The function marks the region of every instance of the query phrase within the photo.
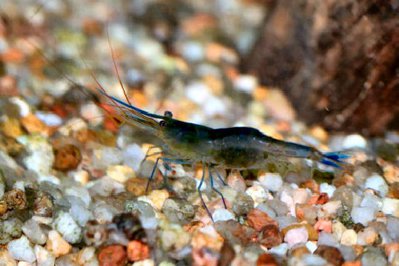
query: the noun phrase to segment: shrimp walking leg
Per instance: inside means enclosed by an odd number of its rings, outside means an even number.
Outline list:
[[[201,188],[203,184],[205,179],[205,175],[206,165],[203,163],[202,175],[201,180],[198,186],[197,190],[201,201],[203,206],[205,209],[207,213],[212,220],[213,221],[212,215],[205,203],[205,202],[202,196]]]
[[[155,163],[150,176],[146,186],[146,192],[148,191],[149,187],[150,184],[154,177],[154,175],[158,167],[158,164],[161,158],[162,157],[160,157],[156,159]]]
[[[227,186],[227,184],[224,180],[220,174],[216,169],[215,171],[218,178],[222,183],[224,186]]]
[[[227,207],[224,196],[223,195],[219,190],[214,187],[214,180],[211,172],[211,167],[208,167],[209,173],[210,182],[212,190],[213,190],[221,197],[223,204],[225,208],[226,210],[227,208]]]

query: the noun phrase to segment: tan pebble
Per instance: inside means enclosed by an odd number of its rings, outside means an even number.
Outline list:
[[[33,114],[28,114],[28,115],[22,118],[21,119],[21,123],[24,128],[31,134],[38,133],[43,134],[48,136],[50,132],[51,131],[49,127],[48,127],[38,118]]]
[[[238,191],[242,191],[243,193],[246,189],[246,186],[244,178],[242,176],[239,171],[231,171],[231,172],[227,178],[227,182],[228,186]]]
[[[351,246],[356,244],[357,242],[357,233],[352,229],[346,229],[342,234],[341,239],[340,241],[342,245],[346,245]]]
[[[127,256],[129,261],[137,261],[144,260],[150,258],[150,250],[148,245],[140,241],[135,240],[129,242],[127,248]]]
[[[360,266],[362,265],[361,262],[362,261],[347,261],[343,263],[342,266]]]
[[[167,190],[163,189],[161,190],[155,190],[151,192],[148,196],[148,197],[151,201],[153,205],[156,209],[161,210],[164,203],[167,198],[169,198],[169,193]]]
[[[148,179],[142,178],[134,177],[129,179],[128,179],[125,184],[126,188],[127,191],[131,193],[135,196],[141,196],[146,194],[146,188],[148,181]],[[151,184],[150,183],[149,190],[150,192],[152,188]]]
[[[127,255],[124,247],[120,245],[112,245],[102,248],[98,254],[98,258],[99,264],[101,266],[124,266],[126,263],[127,259]]]
[[[300,258],[301,257],[306,254],[310,254],[310,252],[308,248],[306,246],[302,245],[303,246],[295,247],[290,251],[290,258],[291,256]]]
[[[206,247],[211,249],[218,250],[222,247],[224,240],[219,234],[215,236],[204,233],[197,231],[198,232],[194,233],[191,241],[191,245],[193,248],[200,249],[203,247]]]
[[[131,178],[135,177],[135,173],[133,169],[131,167],[123,165],[112,165],[108,167],[106,171],[107,176],[108,176],[117,181],[121,183],[125,183],[129,178]]]
[[[337,239],[340,243],[343,232],[347,229],[346,228],[341,222],[337,221],[335,221],[332,225],[332,233],[336,240]]]
[[[10,119],[6,119],[4,122],[0,123],[0,131],[6,136],[14,139],[22,135],[23,133],[22,129],[18,120],[14,118],[8,118]]]
[[[71,251],[72,247],[68,242],[64,240],[60,234],[56,231],[55,230],[51,230],[48,234],[48,240],[47,238],[46,249],[50,251],[51,251],[54,256],[57,257],[68,254]]]

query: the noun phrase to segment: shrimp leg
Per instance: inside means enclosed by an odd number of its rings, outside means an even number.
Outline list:
[[[202,204],[206,211],[208,215],[212,220],[213,221],[212,215],[210,211],[206,205],[204,200],[202,196],[201,188],[203,184],[205,179],[205,175],[206,165],[207,164],[203,163],[202,175],[201,180],[198,186],[197,190],[201,200]]]
[[[217,170],[215,170],[216,174],[218,178],[222,183],[224,186],[227,186],[227,184],[221,176]]]
[[[224,196],[223,195],[219,190],[214,187],[214,181],[211,171],[211,167],[208,167],[209,173],[210,182],[212,190],[213,190],[221,197],[223,204],[225,208],[226,210],[227,208],[227,207]]]

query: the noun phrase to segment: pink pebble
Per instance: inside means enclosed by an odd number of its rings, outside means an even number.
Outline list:
[[[303,243],[307,242],[308,238],[308,232],[305,227],[298,227],[300,228],[295,228],[288,231],[285,235],[284,240],[288,245],[290,248],[295,245],[299,243]]]

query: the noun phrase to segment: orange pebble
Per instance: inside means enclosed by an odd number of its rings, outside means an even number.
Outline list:
[[[135,240],[128,242],[127,251],[127,256],[129,261],[138,261],[148,259],[150,256],[150,250],[148,246],[148,245],[136,240]]]

